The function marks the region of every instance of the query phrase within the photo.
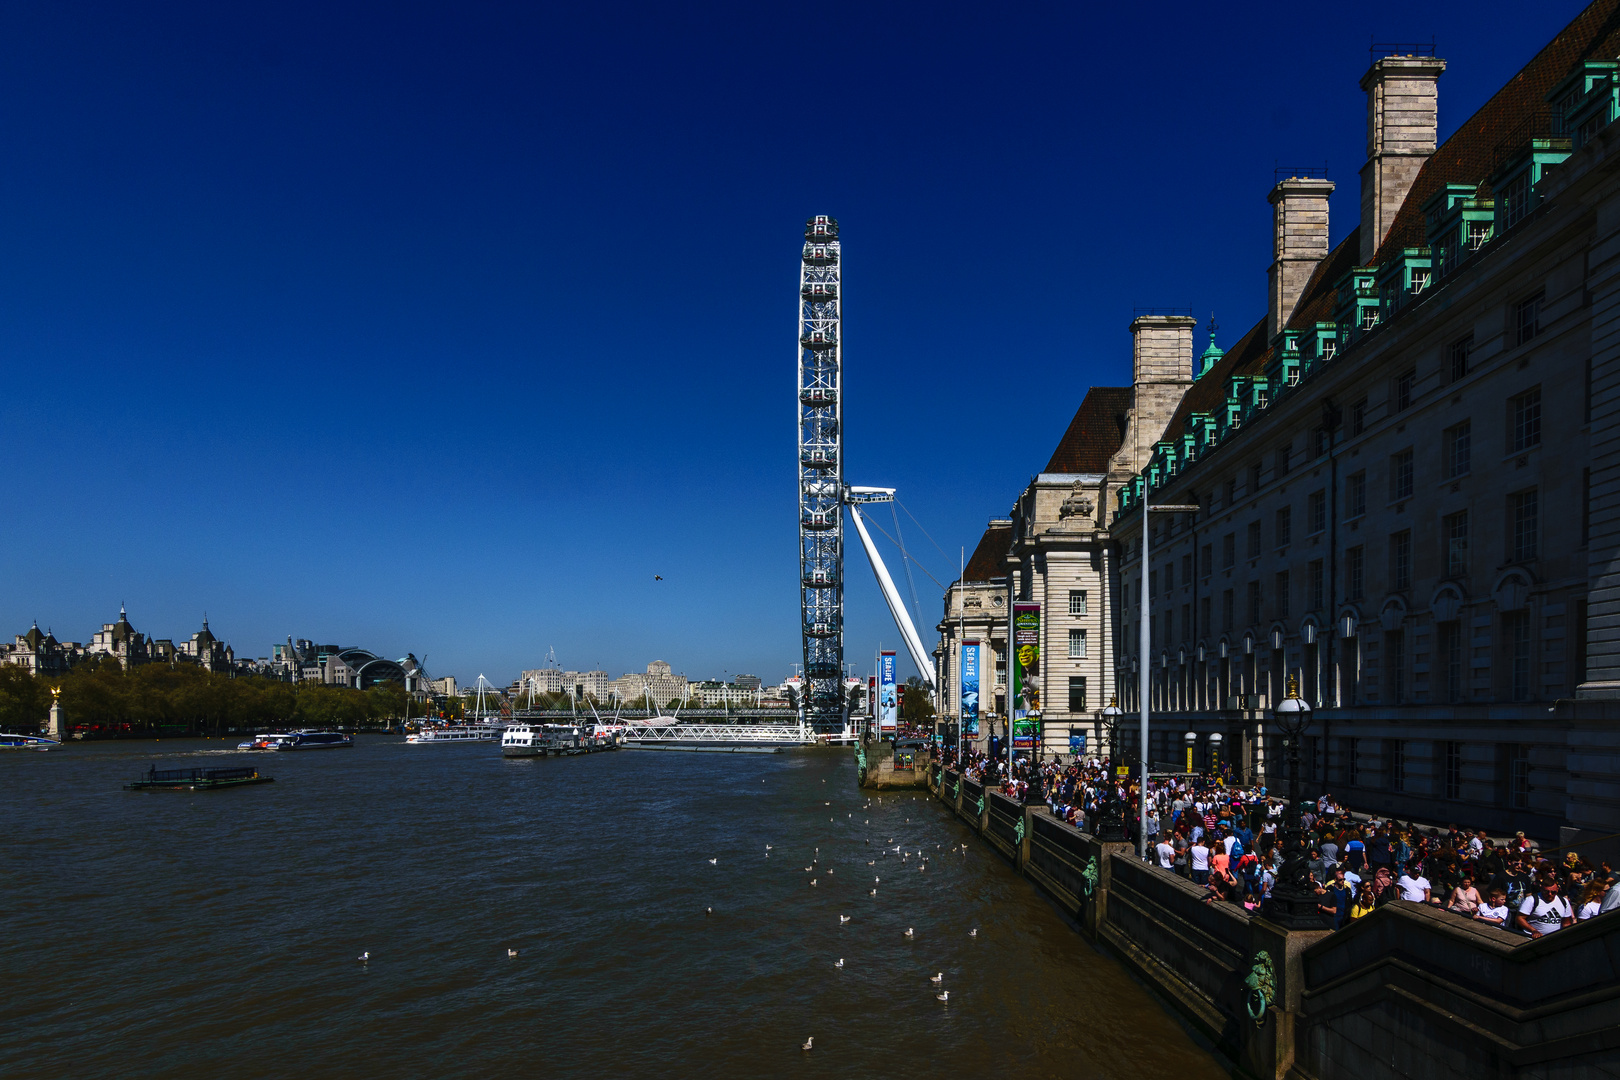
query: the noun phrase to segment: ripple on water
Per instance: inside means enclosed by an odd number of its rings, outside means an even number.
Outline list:
[[[985,848],[956,852],[968,830],[930,800],[891,795],[872,803],[853,787],[853,763],[841,751],[752,756],[625,753],[546,761],[503,761],[494,746],[406,747],[401,740],[362,736],[355,748],[326,754],[241,754],[196,742],[102,744],[0,759],[0,809],[18,826],[0,844],[15,904],[0,949],[0,976],[15,992],[0,1039],[0,1073],[10,1077],[125,1076],[508,1076],[515,1070],[558,1076],[750,1078],[769,1075],[929,1077],[1018,1067],[1048,1076],[1221,1077],[1226,1071],[1113,962],[1092,951],[1035,891]],[[190,756],[240,757],[276,777],[276,784],[227,792],[127,793],[118,789],[147,765]],[[878,853],[879,845],[927,853],[928,871]],[[951,999],[941,1004],[928,977],[941,970]]]

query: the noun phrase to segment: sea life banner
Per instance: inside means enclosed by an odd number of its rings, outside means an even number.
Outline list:
[[[961,653],[961,665],[960,710],[961,728],[964,738],[977,738],[979,731],[980,659],[980,644],[976,641],[963,642]]]
[[[880,730],[894,731],[897,727],[896,656],[895,652],[881,652],[880,656],[879,669],[879,718]]]

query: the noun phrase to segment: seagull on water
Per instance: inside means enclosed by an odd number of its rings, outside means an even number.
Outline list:
[[[363,963],[369,961],[369,950],[361,954],[357,959],[358,961]]]
[[[508,948],[507,951],[508,958],[517,958],[520,954],[519,950]]]
[[[875,897],[877,891],[874,887],[873,889],[869,890],[869,896]]]
[[[943,973],[941,972],[930,978],[930,982],[938,986],[942,981]]]
[[[817,883],[817,879],[812,879],[811,883],[810,884],[813,888]]]
[[[802,1045],[801,1049],[807,1052],[812,1049],[813,1037],[808,1037],[806,1041]]]
[[[852,917],[845,915],[839,915],[840,926],[850,921]]]
[[[768,851],[772,850],[772,845],[766,844],[765,849],[768,853]]]
[[[909,938],[914,937],[914,931],[912,927],[908,927],[904,935]]]
[[[972,928],[974,929],[970,929],[970,937],[976,937],[978,932],[977,928]]]
[[[937,1000],[944,1002],[948,1002],[949,995],[949,991],[943,991],[936,995]]]
[[[712,907],[706,907],[706,915],[712,915]]]
[[[844,960],[841,958],[837,960],[834,966],[840,969],[844,967]]]
[[[711,858],[708,860],[711,865],[717,865],[717,858]]]

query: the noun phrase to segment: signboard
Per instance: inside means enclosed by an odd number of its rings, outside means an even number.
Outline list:
[[[898,716],[896,685],[896,652],[881,652],[879,660],[879,721],[880,731],[896,731]]]
[[[877,680],[875,676],[871,676],[868,680],[868,686],[865,704],[866,714],[869,718],[876,716],[876,703],[877,693],[876,688]]]
[[[1014,750],[1039,750],[1041,722],[1038,717],[1026,719],[1015,719],[1012,723],[1012,743]]]
[[[1087,737],[1083,729],[1071,728],[1069,735],[1069,752],[1076,757],[1084,756],[1086,752]]]
[[[1012,678],[1010,706],[1013,718],[1021,718],[1040,710],[1039,676],[1041,611],[1039,603],[1014,603],[1012,614],[1013,637],[1012,642]]]
[[[962,645],[961,656],[960,716],[964,738],[977,738],[979,733],[979,709],[980,677],[979,668],[980,646],[978,641],[966,641]]]

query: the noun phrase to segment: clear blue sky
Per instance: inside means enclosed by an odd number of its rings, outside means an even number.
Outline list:
[[[0,408],[6,468],[0,633],[20,633],[34,620],[83,641],[125,601],[140,630],[187,637],[203,617],[244,656],[291,635],[426,657],[433,672],[506,680],[554,647],[564,667],[633,670],[658,657],[694,677],[746,671],[780,679],[798,657],[793,408],[796,279],[803,218],[822,211],[840,217],[845,245],[848,478],[892,486],[950,557],[911,530],[906,539],[941,581],[1048,456],[1088,385],[1127,382],[1132,306],[1183,305],[1218,314],[1224,344],[1264,313],[1272,166],[1328,163],[1336,241],[1355,224],[1369,41],[1439,41],[1442,135],[1448,134],[1582,8],[1577,2],[1323,5],[823,4],[817,5],[129,4],[13,3],[0,8]],[[898,640],[865,565],[850,565],[848,655],[857,661]],[[919,573],[925,627],[937,619],[940,590]]]

